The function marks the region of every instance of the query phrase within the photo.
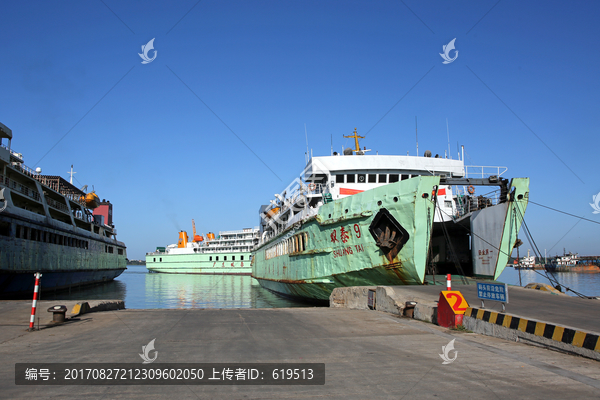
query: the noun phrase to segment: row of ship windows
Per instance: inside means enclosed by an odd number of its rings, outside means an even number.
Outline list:
[[[244,257],[242,254],[240,257],[240,261],[244,261]],[[209,261],[213,261],[213,256],[209,256]],[[219,256],[215,256],[215,261],[219,261]],[[227,256],[223,256],[223,261],[227,261]],[[231,256],[231,261],[235,261],[235,256]],[[249,257],[249,260],[253,259],[252,258],[251,254]],[[156,262],[156,258],[153,258],[153,262]],[[159,258],[159,262],[162,262],[162,258]]]
[[[287,254],[305,251],[308,238],[307,233],[301,233],[293,236],[265,250],[265,259],[268,259],[276,257]]]
[[[35,241],[55,244],[64,246],[88,249],[89,247],[89,241],[78,239],[37,229],[19,225],[17,223],[16,230],[16,238],[31,240]]]
[[[411,174],[344,174],[335,175],[335,183],[392,183],[418,176],[417,174],[409,175]]]
[[[113,246],[111,246],[105,245],[105,252],[108,253],[112,254],[114,253],[114,249]],[[119,255],[123,255],[124,252],[122,248],[117,248],[118,254]]]
[[[16,238],[60,245],[85,249],[89,249],[89,243],[87,240],[83,240],[49,232],[17,224],[15,234]],[[0,226],[0,235],[5,236],[10,236],[10,224],[6,223],[2,223]],[[105,245],[105,253],[114,253],[114,247]],[[123,255],[125,250],[121,248],[117,248],[118,255]]]

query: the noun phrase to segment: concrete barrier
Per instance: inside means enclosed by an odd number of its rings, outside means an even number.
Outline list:
[[[473,332],[510,340],[522,340],[545,346],[556,350],[560,350],[578,354],[593,359],[600,360],[600,339],[597,333],[586,332],[572,328],[520,317],[503,313],[469,307],[466,311],[463,320],[463,326]]]
[[[362,286],[358,287],[343,287],[334,289],[330,298],[330,307],[335,308],[368,309],[368,293],[369,289],[376,290],[376,310],[403,316],[406,302],[413,301],[417,303],[414,309],[414,313],[413,318],[424,321],[433,323],[437,323],[437,302],[431,298],[424,298],[408,288],[404,288],[400,291],[388,286]]]
[[[330,296],[330,308],[336,308],[361,309],[368,309],[368,293],[369,289],[376,289],[376,286],[360,286],[356,287],[343,287],[335,288]]]
[[[71,317],[79,316],[87,313],[105,311],[124,309],[125,305],[123,300],[94,300],[92,301],[82,302],[78,302],[71,310]]]

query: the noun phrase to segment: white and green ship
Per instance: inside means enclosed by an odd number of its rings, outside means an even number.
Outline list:
[[[214,274],[251,275],[251,263],[252,255],[251,250],[254,245],[258,243],[258,227],[240,230],[219,232],[217,237],[212,233],[207,234],[206,241],[203,236],[199,236],[194,233],[193,241],[188,241],[187,233],[182,230],[179,234],[179,242],[165,247],[159,247],[153,252],[146,254],[146,267],[152,272],[192,274]]]
[[[260,209],[260,241],[254,252],[252,275],[263,287],[285,296],[307,300],[327,301],[334,288],[344,286],[395,285],[433,283],[442,273],[496,280],[506,265],[514,247],[528,202],[529,178],[504,179],[505,167],[466,167],[462,158],[432,157],[428,150],[423,157],[411,156],[367,155],[368,150],[360,150],[355,129],[355,149],[345,149],[344,154],[310,158],[303,173],[280,194]]]

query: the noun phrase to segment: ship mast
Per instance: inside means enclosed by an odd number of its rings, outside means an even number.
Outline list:
[[[344,138],[354,138],[355,140],[355,149],[352,151],[356,152],[361,152],[358,140],[360,138],[364,138],[364,136],[358,136],[357,133],[357,129],[356,127],[353,133],[355,134],[351,136],[344,136]]]

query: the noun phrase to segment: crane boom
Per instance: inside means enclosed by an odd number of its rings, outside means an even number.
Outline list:
[[[201,242],[204,240],[203,236],[201,236],[197,235],[196,230],[194,219],[192,219],[193,233],[193,241],[196,242]]]

